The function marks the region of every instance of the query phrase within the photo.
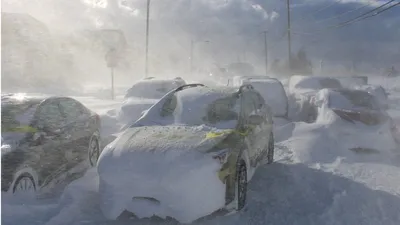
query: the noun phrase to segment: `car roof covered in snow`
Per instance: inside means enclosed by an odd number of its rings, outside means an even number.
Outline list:
[[[295,75],[290,78],[289,83],[289,92],[294,93],[298,92],[301,93],[305,90],[309,91],[310,90],[320,90],[324,88],[338,88],[342,87],[341,83],[337,79],[333,77],[315,76],[309,76]]]
[[[327,93],[338,92],[338,93],[347,94],[362,94],[369,95],[373,96],[367,92],[368,91],[355,89],[343,88],[334,88],[330,89],[328,88],[323,90],[327,90]]]
[[[230,87],[222,86],[214,87],[202,86],[198,86],[196,87],[186,88],[186,89],[176,92],[176,96],[184,98],[188,97],[194,99],[192,100],[197,99],[201,97],[208,96],[212,98],[220,98],[232,96],[234,94],[238,92],[238,88],[236,87]]]
[[[24,104],[32,104],[32,105],[41,103],[43,101],[49,98],[49,96],[41,96],[29,95],[18,93],[14,94],[2,94],[1,97],[1,106],[13,105]]]

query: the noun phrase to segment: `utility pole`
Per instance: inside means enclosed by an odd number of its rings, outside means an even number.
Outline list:
[[[147,8],[146,25],[146,36],[145,57],[145,77],[148,77],[148,55],[149,39],[149,21],[150,5],[150,0],[147,0]]]
[[[292,65],[291,58],[291,26],[290,9],[290,0],[287,0],[287,23],[288,45],[288,58],[289,68],[290,70]]]
[[[268,51],[267,36],[268,31],[263,31],[264,37],[265,53],[265,71],[267,77],[268,75]]]

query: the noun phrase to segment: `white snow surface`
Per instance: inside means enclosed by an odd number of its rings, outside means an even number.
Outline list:
[[[375,225],[379,224],[392,225],[400,225],[400,155],[392,152],[381,154],[355,154],[343,148],[338,135],[343,135],[339,129],[332,130],[327,123],[306,124],[280,120],[275,120],[275,163],[259,167],[248,187],[248,203],[244,211],[228,216],[210,217],[193,224],[222,225],[250,225],[273,224],[318,225]],[[172,224],[177,223],[166,221],[120,219],[109,221],[100,210],[99,179],[96,169],[92,169],[83,177],[70,184],[60,199],[28,201],[16,203],[2,194],[2,223],[12,225],[65,225],[114,225],[137,224],[141,225]],[[389,112],[395,120],[400,118],[400,78],[383,79],[378,77],[370,80],[374,84],[383,85],[390,92],[389,100],[390,108]],[[176,183],[179,191],[187,194],[185,183],[193,183],[197,188],[191,191],[195,194],[210,182],[202,178],[213,166],[203,167],[195,165],[186,166],[196,168],[197,179],[181,180]],[[93,107],[104,113],[115,111],[120,102],[90,101]],[[205,197],[201,195],[195,195],[194,199],[211,204],[217,202],[218,196]],[[131,175],[113,174],[117,178],[124,180],[132,179]],[[186,198],[180,197],[182,204],[186,204]],[[152,181],[146,179],[144,184],[148,185]],[[141,161],[147,166],[142,169],[153,168]],[[152,165],[158,166],[158,162]],[[173,166],[167,168],[173,170]],[[126,174],[130,171],[122,171]]]

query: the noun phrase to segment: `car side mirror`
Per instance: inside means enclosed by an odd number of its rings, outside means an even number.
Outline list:
[[[250,125],[259,125],[263,123],[264,122],[264,118],[262,116],[258,115],[250,115],[248,120]]]

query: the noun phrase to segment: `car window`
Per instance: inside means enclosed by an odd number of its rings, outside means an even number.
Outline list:
[[[227,97],[229,98],[225,98],[219,99],[210,104],[207,108],[207,115],[205,119],[204,117],[206,123],[215,124],[220,122],[229,121],[235,121],[239,118],[237,107],[237,99],[233,97]]]
[[[174,111],[177,105],[177,100],[175,95],[172,95],[170,99],[169,97],[165,102],[161,110],[160,114],[162,117],[171,116]]]
[[[42,106],[38,114],[37,120],[37,124],[42,127],[49,130],[55,130],[60,128],[64,126],[65,124],[65,118],[61,113],[58,103],[54,102],[52,103],[48,103]]]
[[[341,84],[338,80],[329,78],[323,78],[325,79],[320,79],[319,82],[321,87],[324,88],[341,88]]]
[[[88,114],[81,104],[74,100],[70,99],[64,99],[60,101],[60,104],[62,108],[62,111],[66,117],[67,124],[68,123],[73,122],[77,120],[77,119]]]
[[[206,97],[203,101],[199,102],[188,99],[182,98],[182,96],[172,95],[171,98],[167,99],[163,105],[160,112],[160,117],[169,117],[163,121],[173,121],[174,123],[191,125],[196,126],[205,124],[211,126],[226,129],[236,127],[240,111],[240,105],[237,98],[230,95],[226,96],[216,95],[215,98],[210,96]]]
[[[7,130],[15,128],[21,126],[29,126],[31,123],[35,113],[37,104],[27,103],[23,103],[25,104],[13,104],[2,106],[1,111],[1,127],[2,131],[6,132]]]

